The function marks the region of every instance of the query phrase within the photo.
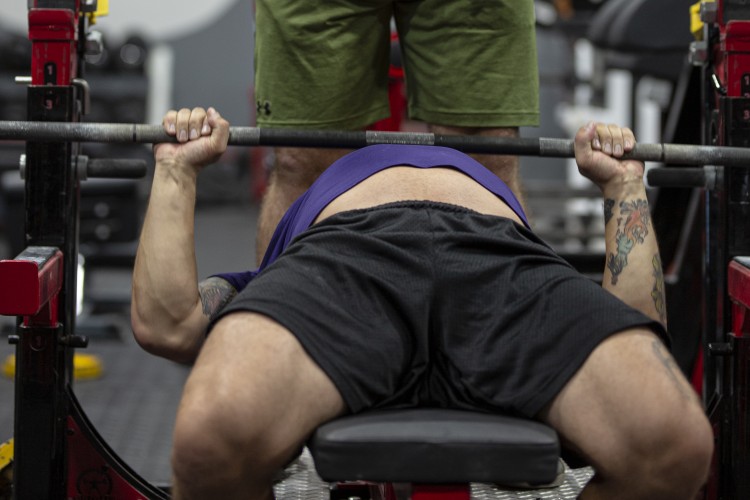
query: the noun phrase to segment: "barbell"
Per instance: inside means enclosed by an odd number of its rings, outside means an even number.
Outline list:
[[[229,146],[265,146],[339,148],[354,149],[377,144],[400,144],[445,146],[469,153],[514,155],[563,158],[574,158],[574,141],[569,139],[446,135],[417,132],[352,131],[283,129],[277,128],[229,127]],[[0,121],[0,140],[51,142],[149,143],[176,142],[175,138],[167,134],[161,125],[112,123],[84,123],[17,121]],[[662,143],[639,143],[623,157],[638,160],[683,165],[705,165],[750,166],[750,148]]]

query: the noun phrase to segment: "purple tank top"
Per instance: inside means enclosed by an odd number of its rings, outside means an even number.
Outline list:
[[[522,207],[507,185],[482,165],[465,154],[453,149],[436,146],[392,145],[374,145],[357,150],[339,159],[326,169],[305,193],[293,203],[281,220],[275,231],[259,268],[253,271],[226,273],[215,275],[226,280],[239,292],[261,271],[279,257],[284,250],[296,236],[307,229],[323,209],[338,196],[374,174],[389,167],[405,165],[419,168],[448,167],[461,171],[506,202],[528,228],[528,222]]]

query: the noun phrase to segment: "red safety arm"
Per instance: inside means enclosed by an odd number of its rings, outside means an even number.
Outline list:
[[[63,277],[63,254],[57,247],[28,247],[13,260],[0,260],[0,314],[15,316],[34,316],[40,313],[44,306],[56,303],[57,295],[61,288]],[[52,324],[57,323],[57,314],[56,307],[52,307],[49,319]]]
[[[750,264],[750,260],[743,263],[739,260],[734,260],[729,264],[728,281],[728,291],[732,305],[732,332],[735,336],[742,337],[746,337],[750,336],[750,314],[747,313],[750,308],[750,269],[747,264]]]
[[[76,13],[68,9],[30,9],[28,14],[29,30],[29,38],[32,43],[32,85],[57,85],[61,86],[70,85],[77,74],[77,48],[78,34]]]

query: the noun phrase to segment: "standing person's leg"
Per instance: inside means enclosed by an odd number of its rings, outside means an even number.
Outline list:
[[[299,196],[303,194],[325,169],[349,151],[336,149],[290,148],[274,148],[274,163],[270,173],[266,190],[261,202],[256,239],[256,264],[260,263],[266,250],[277,225],[288,208]]]
[[[519,160],[518,156],[478,154],[472,154],[471,156],[499,177],[513,192],[518,199],[522,206],[526,209],[526,207],[519,170]],[[431,129],[435,134],[458,135],[473,135],[495,137],[519,137],[519,129],[515,127],[497,128],[454,127],[435,125],[431,125]]]
[[[256,0],[255,89],[258,127],[325,129],[361,129],[389,115],[388,88],[388,70],[390,59],[390,26],[392,10],[389,0]],[[275,151],[274,164],[261,208],[256,246],[256,259],[260,262],[278,222],[291,203],[336,159],[343,155],[343,151],[280,148]]]
[[[273,498],[272,479],[275,473],[290,461],[301,448],[312,431],[322,423],[344,412],[345,406],[333,383],[309,357],[293,335],[273,320],[258,314],[240,312],[229,315],[219,321],[207,339],[188,380],[177,416],[172,460],[174,476],[174,499],[235,498],[265,500]]]
[[[647,329],[632,329],[613,335],[600,344],[540,417],[559,432],[564,443],[590,462],[597,473],[581,494],[581,499],[664,499],[687,500],[695,497],[706,480],[713,449],[712,431],[699,399],[660,340]]]
[[[537,61],[534,4],[531,0],[516,1],[492,0],[468,5],[461,1],[426,0],[396,4],[395,14],[404,57],[410,117],[430,124],[433,133],[469,135],[518,136],[518,127],[538,125],[539,118]],[[518,169],[518,157],[475,154],[476,159],[505,181],[523,204]]]

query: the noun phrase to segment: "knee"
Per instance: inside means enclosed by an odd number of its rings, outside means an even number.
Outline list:
[[[706,418],[702,416],[700,418],[696,418],[691,422],[686,422],[682,425],[676,425],[676,431],[671,432],[665,447],[667,457],[662,466],[668,468],[680,476],[678,480],[688,480],[692,478],[702,483],[706,479],[710,462],[713,454],[714,442],[712,430]]]
[[[230,457],[232,451],[221,440],[216,438],[215,433],[216,428],[204,418],[181,411],[176,422],[173,438],[173,444],[171,462],[176,483],[180,484],[183,489],[192,489],[197,485],[193,483],[199,478],[202,484],[230,480],[232,473],[231,469],[235,464]]]
[[[214,391],[206,391],[201,394],[193,389],[192,394],[184,399],[180,406],[175,425],[171,460],[173,473],[176,481],[184,487],[192,485],[196,487],[207,488],[211,485],[236,483],[241,481],[264,482],[273,474],[270,455],[263,437],[263,432],[260,425],[255,425],[253,415],[248,415],[246,420],[237,418],[232,411],[224,411],[232,402],[221,401],[222,396]],[[199,484],[192,483],[199,480]]]
[[[657,494],[659,498],[693,498],[705,483],[707,479],[714,448],[714,439],[711,427],[702,410],[692,410],[686,413],[675,414],[670,422],[654,432],[644,432],[640,438],[641,444],[639,451],[631,456],[631,460],[639,462],[635,467],[639,470],[638,477],[642,478],[644,487]]]
[[[178,413],[173,436],[172,460],[172,468],[176,481],[183,485],[192,483],[199,477],[202,484],[221,481],[230,481],[242,472],[236,469],[239,465],[239,459],[234,453],[231,432],[221,415],[211,409],[218,407],[208,401],[200,407],[192,403],[183,401]]]

